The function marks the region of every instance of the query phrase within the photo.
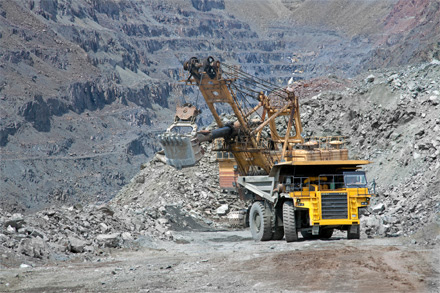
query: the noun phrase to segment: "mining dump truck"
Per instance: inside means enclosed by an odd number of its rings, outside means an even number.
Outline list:
[[[297,241],[299,232],[305,238],[330,238],[335,228],[347,232],[347,239],[360,239],[360,210],[368,206],[371,195],[368,188],[365,172],[361,170],[362,166],[371,163],[366,160],[349,160],[344,136],[303,137],[298,98],[293,87],[280,88],[268,82],[252,76],[234,66],[223,64],[211,57],[201,60],[194,57],[184,63],[184,69],[189,75],[182,81],[189,85],[198,87],[219,128],[209,132],[197,132],[190,137],[177,134],[159,136],[168,161],[179,168],[195,164],[197,156],[192,152],[200,142],[222,138],[222,144],[217,150],[232,154],[235,162],[234,168],[238,174],[235,187],[240,195],[250,202],[247,217],[252,236],[256,241],[279,240],[284,238],[288,242]],[[236,120],[225,125],[220,116],[220,111],[228,111],[234,115]],[[280,126],[280,121],[284,121],[284,126]]]

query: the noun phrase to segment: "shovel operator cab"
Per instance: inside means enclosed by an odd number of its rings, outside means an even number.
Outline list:
[[[216,151],[232,154],[234,163],[234,176],[239,175],[235,184],[239,194],[250,202],[247,217],[253,238],[260,241],[285,239],[289,242],[297,240],[300,232],[304,238],[330,238],[334,229],[346,230],[349,239],[359,239],[359,209],[368,206],[370,197],[364,172],[360,170],[361,166],[371,162],[364,160],[352,160],[348,158],[348,151],[345,147],[345,137],[303,137],[298,98],[295,87],[281,88],[243,72],[236,66],[230,66],[219,62],[210,57],[202,61],[195,57],[184,63],[184,68],[189,74],[183,82],[189,85],[198,87],[219,128],[209,131],[203,131],[183,137],[179,135],[161,135],[161,142],[165,149],[166,162],[179,168],[194,165],[200,157],[195,155],[199,142],[222,138],[222,144]],[[236,120],[224,125],[219,112],[227,111],[235,116]],[[285,124],[280,128],[280,120]]]

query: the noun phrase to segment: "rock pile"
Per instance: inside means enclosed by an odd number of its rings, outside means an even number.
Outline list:
[[[47,209],[29,215],[11,214],[0,209],[0,250],[3,259],[1,263],[7,263],[8,254],[25,260],[28,258],[35,262],[42,261],[60,260],[79,257],[86,258],[101,254],[107,248],[131,247],[142,245],[147,246],[156,240],[169,240],[174,239],[168,227],[170,215],[168,215],[167,209],[156,210],[136,205],[125,206],[107,205],[98,206],[90,205],[83,207],[79,205]]]
[[[372,203],[362,222],[363,230],[370,236],[378,235],[391,237],[410,234],[419,239],[419,243],[423,244],[440,242],[440,163],[440,64],[434,62],[392,70],[370,73],[358,79],[347,82],[348,87],[340,91],[328,91],[300,100],[303,124],[308,135],[329,135],[340,134],[349,136],[349,148],[351,157],[372,160],[372,164],[366,167],[370,183],[375,179],[377,196],[373,198]],[[426,233],[416,234],[425,229]]]
[[[215,227],[228,225],[227,216],[231,211],[241,210],[245,205],[235,195],[221,190],[218,185],[218,166],[208,148],[207,155],[194,167],[186,168],[179,171],[155,159],[143,165],[141,172],[130,181],[112,201],[105,205],[80,205],[56,207],[27,215],[9,213],[0,209],[0,252],[3,256],[2,264],[6,264],[8,258],[14,254],[13,258],[34,263],[75,258],[88,259],[101,255],[108,248],[116,248],[146,246],[155,247],[159,240],[169,241],[174,239],[172,231],[187,230],[208,230]]]
[[[195,166],[177,170],[173,167],[166,165],[160,160],[154,159],[143,165],[143,169],[132,179],[130,184],[126,185],[113,200],[112,202],[119,205],[136,204],[162,210],[166,205],[172,205],[188,213],[193,217],[209,225],[216,225],[220,223],[226,224],[226,217],[229,212],[241,210],[246,206],[244,202],[240,200],[236,194],[230,193],[219,188],[219,176],[218,165],[215,157],[215,153],[211,153],[211,145],[207,144],[202,146],[204,149],[205,155]]]

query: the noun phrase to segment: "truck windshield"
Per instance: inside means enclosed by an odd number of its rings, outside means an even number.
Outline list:
[[[355,172],[348,174],[344,174],[344,179],[346,187],[366,187],[367,185],[365,174],[360,172]]]

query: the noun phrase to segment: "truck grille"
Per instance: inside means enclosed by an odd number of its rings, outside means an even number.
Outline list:
[[[347,219],[348,216],[347,211],[347,193],[321,193],[321,201],[322,219]]]

